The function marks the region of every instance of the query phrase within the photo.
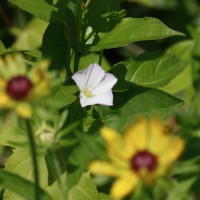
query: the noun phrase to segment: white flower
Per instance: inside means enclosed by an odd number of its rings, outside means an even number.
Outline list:
[[[113,105],[113,100],[112,87],[116,84],[117,80],[117,78],[113,75],[104,71],[101,66],[95,63],[90,65],[85,69],[75,73],[72,77],[81,92],[80,95],[80,102],[82,107],[86,107],[85,106],[98,104],[110,106]]]

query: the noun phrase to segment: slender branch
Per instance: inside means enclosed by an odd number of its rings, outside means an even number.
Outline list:
[[[39,175],[38,166],[36,150],[36,146],[33,133],[31,128],[30,123],[28,119],[25,120],[26,124],[28,136],[30,145],[30,149],[32,157],[33,167],[34,172],[35,188],[35,200],[40,200],[39,189]]]
[[[61,177],[60,168],[58,164],[56,155],[54,150],[53,149],[49,149],[49,153],[51,161],[51,166],[55,174],[56,178],[58,182],[59,188],[60,186],[61,192],[62,200],[65,200],[66,195],[65,190]]]
[[[99,56],[99,62],[98,60],[99,65],[101,65],[103,57],[103,50],[101,50]]]
[[[92,0],[87,0],[87,1],[84,5],[84,9],[87,8],[91,1]]]
[[[78,71],[79,64],[80,58],[80,41],[81,29],[82,21],[83,7],[82,9],[83,0],[78,0],[80,1],[79,4],[79,10],[77,24],[76,39],[75,50],[75,54],[74,69],[74,73]]]

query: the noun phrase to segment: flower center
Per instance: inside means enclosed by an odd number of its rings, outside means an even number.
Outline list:
[[[148,171],[152,171],[156,168],[158,163],[157,158],[156,156],[148,151],[144,150],[145,151],[140,151],[135,155],[131,158],[130,162],[131,166],[132,169],[137,172],[138,171],[141,169],[147,169]]]
[[[89,88],[87,88],[83,90],[83,94],[88,98],[90,98],[94,96]]]
[[[9,80],[6,88],[6,91],[9,96],[16,100],[21,100],[25,99],[30,92],[33,87],[33,85],[31,81],[25,76],[16,76]]]

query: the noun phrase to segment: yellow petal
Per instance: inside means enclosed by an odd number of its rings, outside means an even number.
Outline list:
[[[118,168],[107,162],[99,161],[94,161],[89,165],[88,169],[91,173],[99,175],[104,175],[117,177],[123,174],[123,173],[127,171],[125,171],[120,168]]]
[[[14,55],[14,61],[16,66],[18,66],[18,72],[17,73],[22,75],[26,73],[27,69],[27,67],[24,61],[24,58],[22,54],[18,53]]]
[[[149,140],[147,149],[154,153],[158,155],[163,153],[165,151],[166,147],[170,146],[171,144],[169,143],[171,138],[170,136],[169,129],[165,126],[158,120],[156,119],[152,119],[150,123]]]
[[[125,141],[127,145],[131,148],[134,147],[138,149],[138,150],[142,150],[146,149],[149,136],[149,131],[150,129],[148,121],[143,118],[138,119],[133,125],[128,126],[125,132]]]
[[[128,173],[127,173],[115,181],[113,185],[112,184],[111,192],[110,192],[112,197],[115,199],[121,199],[131,193],[131,191],[133,191],[137,185],[139,181],[139,178],[134,173],[130,172]]]
[[[100,130],[101,134],[101,135],[104,139],[109,145],[114,145],[114,143],[116,144],[117,142],[117,144],[121,143],[122,139],[119,133],[112,129],[107,127],[104,127]]]
[[[183,151],[184,147],[184,141],[182,139],[178,138],[171,138],[170,144],[163,153],[164,154],[160,155],[159,160],[159,165],[164,166],[162,167],[167,167],[171,164],[180,156]]]
[[[48,73],[48,71],[47,70],[50,63],[48,60],[43,60],[39,62],[37,66],[33,69],[32,74],[32,79],[35,84],[39,83],[40,81],[44,79],[44,78]]]
[[[30,105],[27,103],[18,103],[15,109],[17,114],[24,118],[31,118],[32,114],[32,110]]]
[[[0,93],[0,108],[5,108],[9,106],[10,101],[10,97],[5,93]]]
[[[0,78],[0,89],[4,89],[6,85],[6,83],[4,79]]]
[[[107,127],[103,127],[100,132],[101,132],[102,137],[103,137],[107,144],[107,147],[110,159],[117,165],[123,167],[127,168],[128,166],[128,161],[130,157],[130,152],[127,148],[123,141],[123,139],[120,135],[119,133],[112,129]]]
[[[9,73],[10,78],[11,77],[14,76],[18,74],[18,67],[19,67],[21,66],[17,66],[15,61],[14,57],[8,54],[5,56],[6,66]]]

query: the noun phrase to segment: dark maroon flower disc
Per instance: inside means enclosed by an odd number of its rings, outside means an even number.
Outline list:
[[[16,76],[14,77],[8,81],[6,89],[7,94],[12,98],[16,100],[22,100],[26,98],[30,92],[32,90],[33,86],[32,82],[25,76]]]

